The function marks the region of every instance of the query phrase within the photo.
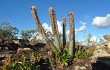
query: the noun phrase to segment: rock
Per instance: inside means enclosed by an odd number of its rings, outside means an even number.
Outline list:
[[[110,34],[106,34],[105,36],[104,34],[104,39],[108,40],[106,42],[107,47],[110,48]]]
[[[104,57],[110,57],[110,34],[105,35],[103,36],[105,40],[106,38],[107,41],[103,43],[97,45],[95,51],[93,52],[93,56],[91,57],[92,61],[90,62],[96,62],[97,60],[97,58]]]
[[[32,49],[28,48],[18,48],[17,53],[13,56],[14,60],[17,60],[18,61],[23,59],[24,58],[30,59],[30,53],[34,52]]]
[[[91,57],[92,61],[90,62],[96,62],[97,58],[102,57],[110,57],[110,55],[107,51],[109,50],[107,46],[106,47],[104,43],[102,44],[98,44],[96,47],[95,51],[93,52],[93,56]]]
[[[84,66],[75,66],[75,70],[86,70],[88,69]]]
[[[17,53],[18,54],[24,52],[33,52],[33,50],[29,48],[18,48]]]
[[[75,70],[79,70],[80,66],[75,66]]]

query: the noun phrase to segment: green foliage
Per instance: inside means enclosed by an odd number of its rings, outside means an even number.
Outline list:
[[[42,54],[38,54],[34,52],[31,53],[31,58],[35,60],[33,61],[40,61],[42,57]]]
[[[69,56],[68,51],[69,49],[65,47],[64,47],[60,53],[58,50],[59,49],[55,49],[53,53],[54,53],[54,57],[56,61],[57,64],[58,62],[62,65],[61,66],[65,68],[66,67],[70,64],[72,64],[72,61],[69,61],[72,59],[70,55]]]
[[[26,40],[29,40],[34,34],[36,31],[37,30],[25,30],[21,32],[21,34],[22,36],[20,37]]]
[[[79,59],[82,58],[86,58],[90,56],[91,56],[94,50],[95,49],[91,49],[87,51],[79,50],[78,49],[75,53],[75,58]]]
[[[17,36],[15,35],[17,35],[19,31],[16,27],[10,26],[11,25],[7,22],[3,22],[1,25],[0,30],[0,39],[5,40],[9,40],[17,38]]]
[[[17,61],[13,62],[9,65],[6,66],[6,70],[40,70],[40,65],[39,65],[35,62],[31,62],[27,61],[24,57],[23,61],[19,62]]]
[[[55,62],[53,58],[51,59],[49,59],[50,66],[55,66]]]
[[[11,64],[6,66],[6,70],[16,70],[17,62],[12,62]]]

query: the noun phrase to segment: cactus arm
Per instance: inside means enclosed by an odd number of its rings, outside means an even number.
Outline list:
[[[62,19],[63,27],[63,49],[66,45],[66,18],[64,18]]]
[[[45,39],[47,44],[50,48],[54,49],[55,47],[51,42],[46,35],[46,34],[43,28],[40,23],[39,18],[38,18],[35,6],[32,6],[31,11],[36,24],[39,30],[39,31],[42,35],[44,39]]]
[[[69,47],[69,55],[74,56],[75,52],[75,34],[74,21],[73,13],[71,11],[68,15],[69,19],[70,30],[70,34]]]
[[[50,20],[52,29],[52,31],[54,36],[55,42],[55,44],[56,48],[60,48],[60,47],[59,38],[58,40],[59,36],[58,33],[58,29],[56,19],[55,13],[53,9],[52,8],[51,6],[49,9]]]

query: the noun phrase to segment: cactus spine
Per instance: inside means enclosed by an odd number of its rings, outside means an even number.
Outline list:
[[[64,18],[62,19],[63,27],[63,49],[66,45],[66,18]]]
[[[70,30],[70,34],[69,47],[69,55],[74,56],[75,52],[75,33],[74,24],[74,20],[73,13],[71,11],[68,15],[69,19]]]
[[[35,6],[32,6],[31,11],[36,24],[39,30],[39,31],[42,35],[46,41],[47,45],[50,47],[55,49],[55,47],[51,42],[46,35],[46,34],[43,28],[40,23],[39,18],[38,18]]]
[[[56,48],[60,49],[60,48],[59,35],[57,22],[56,20],[56,16],[54,11],[52,7],[50,7],[49,10],[50,19],[52,30],[54,36],[55,44]]]

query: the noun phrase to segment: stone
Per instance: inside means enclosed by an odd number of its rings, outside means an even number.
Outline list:
[[[105,40],[106,39],[107,40],[106,43],[107,47],[110,48],[110,34],[107,34],[103,36]]]
[[[18,54],[24,52],[32,52],[34,51],[30,48],[18,48],[17,53]]]
[[[96,62],[97,60],[97,58],[102,57],[110,57],[110,55],[107,51],[109,50],[107,46],[106,47],[104,43],[102,44],[98,44],[96,47],[95,51],[93,52],[93,56],[90,58],[92,59],[91,62]]]
[[[75,66],[75,70],[86,70],[88,69],[84,66]]]

